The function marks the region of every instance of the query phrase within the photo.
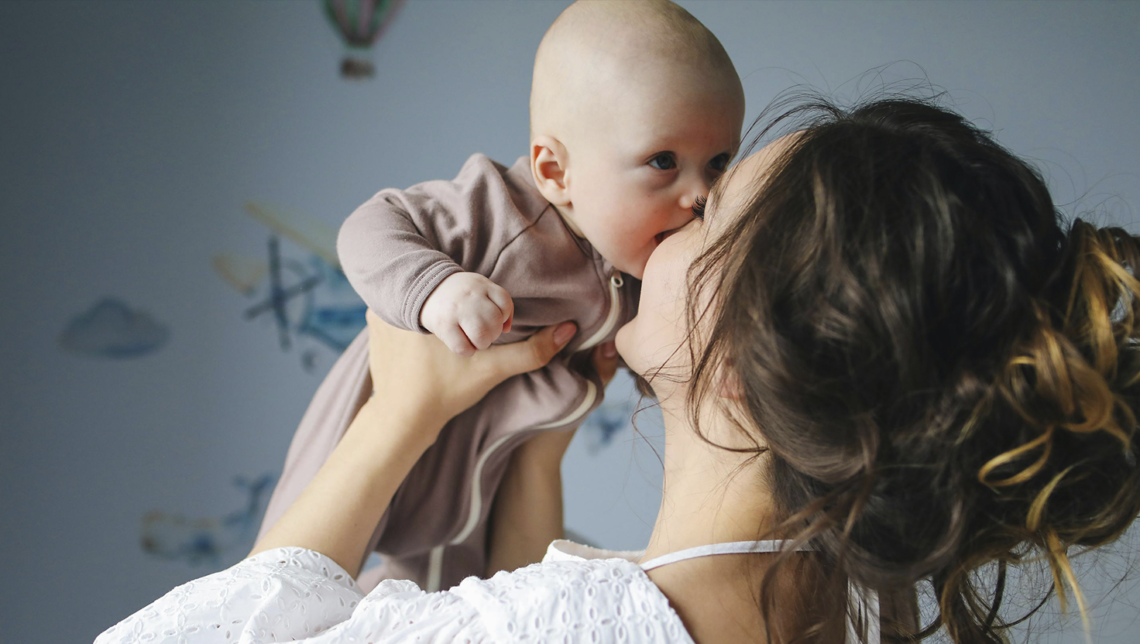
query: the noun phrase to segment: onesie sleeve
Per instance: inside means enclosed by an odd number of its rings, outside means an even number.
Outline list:
[[[404,190],[388,189],[380,191],[350,215],[341,227],[337,242],[337,251],[345,276],[370,309],[387,322],[401,328],[426,332],[419,323],[420,312],[426,299],[443,280],[454,273],[467,271],[490,275],[500,253],[518,233],[520,216],[515,201],[516,191],[505,176],[508,169],[477,153],[468,160],[454,180],[427,181]]]

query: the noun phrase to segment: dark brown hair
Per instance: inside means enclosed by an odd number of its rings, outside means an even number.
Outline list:
[[[690,401],[694,426],[717,373],[738,377],[743,395],[729,410],[742,430],[756,436],[783,521],[780,531],[817,548],[822,567],[884,594],[931,583],[940,613],[920,636],[945,628],[954,643],[1002,643],[1009,620],[1000,613],[1007,567],[1037,552],[1048,561],[1064,608],[1068,587],[1083,615],[1085,606],[1068,558],[1070,548],[1100,546],[1117,539],[1140,513],[1140,468],[1136,468],[1136,410],[1140,408],[1139,297],[1140,244],[1127,231],[1061,218],[1039,173],[959,115],[928,100],[889,97],[842,109],[823,99],[778,101],[760,117],[767,123],[756,140],[795,130],[795,134],[726,231],[690,269],[690,326],[709,329],[707,342],[694,348]],[[761,607],[767,617],[775,607],[774,574],[793,557],[785,551],[763,579]],[[824,626],[815,625],[780,641],[823,641]],[[996,566],[993,583],[981,583],[978,570]],[[716,305],[698,308],[706,288]]]

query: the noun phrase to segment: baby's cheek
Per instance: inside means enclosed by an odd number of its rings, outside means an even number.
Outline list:
[[[627,227],[623,237],[630,248],[637,248],[639,251],[645,248],[652,249],[655,245],[655,238],[657,234],[663,230],[662,226],[651,220],[643,220],[634,223]]]
[[[620,257],[620,261],[614,263],[621,265],[621,270],[641,280],[646,264],[656,245],[652,239],[646,239],[634,233],[616,236],[613,240],[617,249],[616,255]]]
[[[648,234],[646,227],[627,221],[615,223],[610,229],[609,234],[612,243],[620,247],[628,253],[639,252],[651,240],[653,235]]]

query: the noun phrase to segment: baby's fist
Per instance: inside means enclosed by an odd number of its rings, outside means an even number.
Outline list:
[[[425,302],[421,311],[420,322],[426,329],[435,335],[457,354],[466,357],[490,346],[501,334],[510,330],[513,313],[513,302],[507,291],[479,273],[461,272],[450,275],[438,285]]]

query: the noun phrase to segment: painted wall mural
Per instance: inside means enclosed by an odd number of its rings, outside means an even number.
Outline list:
[[[602,403],[587,419],[583,424],[582,428],[587,434],[587,450],[590,455],[596,454],[613,443],[615,437],[628,428],[632,433],[632,424],[631,419],[638,403],[634,397],[611,394],[606,397]]]
[[[372,47],[386,30],[391,23],[404,0],[323,0],[324,11],[327,18],[339,34],[347,50],[340,67],[342,78],[358,80],[369,78],[375,75],[375,66],[372,60]]]
[[[134,309],[121,299],[108,296],[101,299],[85,311],[73,317],[58,338],[59,346],[67,352],[100,358],[118,359],[137,358],[157,351],[169,341],[170,331],[168,327],[157,320],[144,310]]]
[[[234,478],[234,484],[248,496],[244,505],[224,516],[190,519],[180,514],[169,514],[157,511],[148,512],[142,519],[140,545],[145,552],[160,559],[183,562],[195,566],[202,564],[217,566],[221,565],[223,557],[236,549],[249,547],[266,507],[276,479],[273,474],[265,474],[252,480],[239,476]]]
[[[297,215],[257,202],[248,202],[243,210],[255,221],[269,230],[265,256],[260,258],[242,254],[224,253],[216,255],[212,262],[214,270],[224,282],[251,301],[242,314],[244,320],[270,320],[281,350],[288,351],[299,345],[303,369],[315,372],[323,357],[335,359],[364,328],[366,307],[349,284],[337,260],[335,248],[336,231],[318,219]],[[281,240],[291,242],[286,249]]]

